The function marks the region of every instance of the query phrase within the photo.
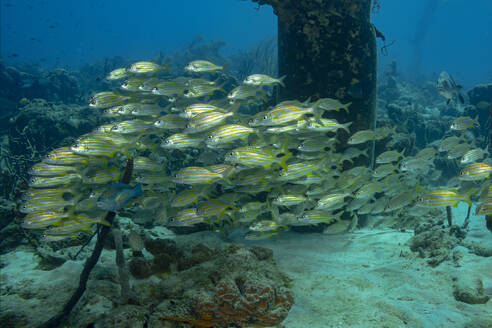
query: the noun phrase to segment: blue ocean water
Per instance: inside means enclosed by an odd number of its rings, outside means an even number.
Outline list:
[[[379,84],[375,127],[361,132],[345,117],[338,132],[329,130],[339,122],[324,120],[334,113],[353,113],[353,106],[330,99],[301,103],[294,100],[272,109],[275,89],[285,81],[264,77],[251,96],[233,100],[232,93],[247,84],[260,59],[267,68],[276,67],[272,47],[257,56],[245,54],[263,41],[276,39],[277,19],[269,6],[259,7],[250,0],[156,0],[128,1],[0,0],[0,169],[0,279],[0,326],[34,327],[58,313],[76,285],[90,252],[99,249],[103,254],[90,277],[87,293],[72,313],[67,327],[143,327],[181,327],[183,321],[203,328],[236,316],[222,298],[242,302],[246,290],[261,299],[239,323],[225,321],[238,328],[254,322],[264,326],[263,308],[278,310],[274,296],[284,305],[285,327],[444,327],[449,321],[468,328],[473,320],[491,323],[492,278],[488,258],[492,221],[480,212],[490,210],[490,139],[483,133],[489,125],[490,94],[466,104],[457,104],[458,90],[437,90],[435,83],[440,73],[447,70],[466,90],[492,80],[491,52],[492,2],[483,0],[375,0],[372,22],[387,40],[378,40]],[[239,60],[244,71],[192,61],[205,53],[189,46],[200,36],[204,43],[223,39],[222,60]],[[186,306],[205,319],[216,302],[219,316],[208,322],[177,313]],[[150,61],[161,55],[172,57],[181,73],[167,72],[167,63],[134,63],[143,60]],[[252,128],[239,138],[226,140],[223,128],[234,132],[233,122]],[[272,257],[290,278],[280,278],[272,268],[257,263]],[[108,229],[113,229],[114,245],[102,250]],[[123,200],[120,196],[127,188],[113,182],[120,180],[136,190]],[[484,160],[476,166],[462,162],[472,150],[471,162]],[[124,258],[130,269],[134,305]],[[319,118],[313,108],[319,105],[326,112]],[[358,159],[377,163],[374,167],[358,164]],[[282,293],[290,287],[296,303]],[[239,245],[268,247],[247,251]],[[397,71],[385,74],[391,64],[396,63]],[[467,229],[465,216],[475,212]],[[226,255],[214,245],[229,247]],[[219,106],[211,114],[206,112],[212,104]],[[288,111],[296,105],[300,115]],[[343,153],[332,145],[344,145]],[[205,110],[202,116],[191,110]]]
[[[0,56],[7,63],[24,62],[37,63],[50,68],[57,66],[76,68],[83,64],[102,57],[121,56],[137,59],[152,59],[162,51],[168,54],[177,48],[184,47],[200,34],[207,40],[224,40],[227,44],[224,51],[229,53],[250,48],[262,40],[276,36],[276,18],[270,6],[258,6],[250,1],[232,0],[195,0],[173,1],[144,0],[138,2],[126,0],[119,1],[1,0]],[[492,66],[490,60],[492,49],[492,2],[485,0],[437,0],[401,1],[379,0],[380,8],[373,15],[372,20],[375,25],[386,37],[386,44],[394,43],[387,48],[388,56],[379,55],[380,68],[396,59],[401,72],[413,79],[436,77],[443,70],[447,70],[466,87],[492,78]]]

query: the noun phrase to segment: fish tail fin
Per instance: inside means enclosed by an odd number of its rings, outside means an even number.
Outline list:
[[[283,87],[285,88],[285,83],[283,82],[287,75],[283,75],[283,76],[279,78],[277,82]]]
[[[218,86],[217,87],[213,92],[212,90],[212,95],[214,91],[218,91],[224,93],[224,94],[228,94],[226,90],[223,88],[226,83],[227,82],[224,82]]]
[[[162,69],[166,71],[166,72],[170,74],[171,72],[169,68],[170,64],[171,64],[171,60],[168,58],[165,63],[161,65]]]
[[[340,125],[342,126],[341,128],[347,132],[349,135],[350,133],[349,127],[353,124],[352,123],[354,122],[348,122]]]
[[[348,108],[352,103],[353,102],[349,102],[345,104],[339,109],[344,109],[347,113],[348,114],[349,114],[349,110]]]

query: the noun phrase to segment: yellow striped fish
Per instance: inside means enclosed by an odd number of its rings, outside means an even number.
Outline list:
[[[254,99],[257,97],[262,98],[260,99],[266,100],[266,93],[261,87],[248,85],[240,85],[232,90],[227,96],[228,100],[229,98],[229,103],[232,104],[239,100],[243,100]]]
[[[417,198],[417,205],[424,207],[435,207],[450,206],[457,207],[458,203],[462,201],[466,202],[469,206],[472,206],[472,201],[471,203],[470,197],[473,192],[473,188],[465,195],[460,195],[454,191],[450,190],[437,190],[429,192]]]
[[[187,79],[173,79],[175,80],[164,81],[157,84],[152,90],[152,94],[171,97],[176,96],[183,95],[185,91],[188,87]]]
[[[201,203],[197,208],[197,214],[204,218],[222,216],[222,215],[231,214],[234,209],[235,209],[233,205],[227,202],[225,202],[219,199],[211,199]]]
[[[51,188],[37,189],[33,189],[29,188],[23,195],[24,200],[36,198],[54,198],[52,197],[65,198],[70,196],[70,195],[74,196],[74,190],[73,190],[69,188]]]
[[[236,169],[235,167],[224,163],[220,164],[216,164],[205,167],[210,171],[216,173],[222,174],[224,178],[227,178],[235,173]]]
[[[341,212],[335,215],[330,211],[316,209],[308,211],[305,211],[302,215],[298,216],[296,222],[289,222],[290,225],[299,225],[316,224],[323,223],[328,224],[339,220],[343,212]]]
[[[474,163],[467,165],[460,173],[459,179],[461,180],[468,181],[474,181],[489,178],[492,171],[492,167],[490,165],[483,163]]]
[[[315,209],[320,210],[326,210],[328,209],[333,210],[337,209],[341,207],[345,204],[345,198],[351,194],[345,193],[331,193],[329,194],[324,196],[320,199],[318,201]]]
[[[184,69],[189,72],[198,73],[210,72],[211,73],[215,72],[219,70],[223,70],[223,66],[220,66],[213,63],[209,61],[203,60],[196,60],[187,64]]]
[[[58,198],[54,197],[52,198],[40,198],[30,199],[25,202],[20,206],[19,211],[22,213],[28,213],[48,210],[55,211],[59,211],[63,210],[66,206],[72,206],[76,204],[76,199],[65,200],[62,198]]]
[[[111,168],[101,169],[96,171],[95,173],[88,176],[84,176],[83,179],[83,183],[86,184],[106,184],[110,182],[113,182],[118,181],[121,175],[121,170],[115,167],[109,167]]]
[[[221,144],[232,142],[239,139],[243,140],[247,140],[249,134],[257,132],[255,129],[236,124],[228,124],[219,127],[212,131],[205,141],[208,147],[214,147]]]
[[[487,197],[483,202],[476,210],[475,216],[476,215],[492,215],[492,197]]]
[[[348,122],[343,124],[340,123],[334,119],[330,119],[320,118],[317,119],[313,118],[308,118],[306,122],[305,130],[316,132],[335,132],[340,129],[344,130],[348,133],[350,133],[349,127],[351,126],[352,122]]]
[[[290,206],[297,205],[306,201],[308,199],[307,198],[301,195],[291,195],[287,194],[285,195],[280,195],[275,198],[272,203],[272,204],[280,206],[286,206],[286,207]]]
[[[308,162],[300,162],[287,165],[287,170],[280,172],[277,181],[287,181],[299,179],[308,175],[312,174],[312,172],[318,168],[318,165]]]
[[[107,108],[116,106],[121,105],[130,100],[132,97],[124,96],[118,93],[109,91],[104,91],[106,92],[101,92],[96,94],[92,96],[89,102],[89,107],[96,108]]]
[[[107,81],[108,80],[118,80],[124,78],[128,76],[128,73],[126,68],[118,68],[113,70],[106,76]]]
[[[35,164],[29,171],[29,175],[40,176],[60,176],[65,175],[69,173],[77,173],[78,171],[76,168],[71,166],[57,165],[48,164],[43,162],[42,162]]]
[[[197,147],[203,142],[203,137],[194,137],[184,133],[178,133],[173,135],[172,135],[165,139],[161,144],[161,148],[174,149],[179,149]]]
[[[250,231],[263,232],[270,231],[274,231],[278,230],[281,226],[276,222],[272,220],[262,220],[260,221],[252,224],[249,228]]]
[[[180,227],[184,226],[187,227],[204,222],[204,218],[198,215],[197,213],[197,209],[195,208],[187,208],[189,209],[184,209],[180,211],[174,216],[168,219],[167,226],[176,227]]]
[[[180,114],[180,116],[190,119],[199,114],[206,112],[219,112],[223,113],[227,112],[223,109],[219,107],[210,104],[200,103],[196,103],[198,104],[193,104],[188,106],[184,109],[183,113]]]
[[[191,118],[185,129],[185,133],[199,133],[208,130],[221,124],[230,116],[235,114],[231,112],[225,113],[210,111],[208,112],[204,112],[197,115]]]
[[[460,161],[461,164],[468,164],[482,159],[487,153],[488,152],[484,150],[479,148],[475,148],[470,150],[465,153]]]
[[[182,169],[175,173],[172,179],[173,182],[181,184],[187,184],[191,185],[202,184],[211,184],[216,180],[224,178],[221,174],[212,172],[202,167],[191,167],[187,167]]]
[[[84,163],[84,164],[88,163],[88,158],[84,156],[75,153],[71,151],[69,147],[62,147],[53,150],[45,156],[43,161],[49,164],[61,165],[80,164]]]
[[[202,188],[192,187],[194,188],[184,190],[177,194],[174,198],[172,202],[170,203],[171,207],[183,207],[197,202],[202,198],[207,198]]]
[[[302,107],[295,105],[284,105],[277,105],[271,110],[267,112],[259,124],[265,126],[271,126],[282,125],[293,121],[297,121],[303,118],[305,115],[310,114],[318,115],[319,116],[314,107]]]
[[[35,211],[37,212],[32,212],[28,214],[24,218],[23,224],[21,226],[26,229],[43,229],[50,226],[55,226],[61,224],[62,220],[66,220],[69,216],[67,213],[63,213],[43,211]]]
[[[168,130],[184,129],[186,127],[187,121],[186,119],[175,114],[168,114],[158,118],[153,124],[156,128]]]
[[[130,120],[124,121],[117,123],[111,128],[111,132],[115,133],[128,134],[132,134],[142,132],[144,132],[154,123],[141,120],[135,119],[137,120]]]
[[[289,151],[280,158],[276,157],[272,151],[257,148],[248,146],[237,148],[226,154],[225,161],[228,162],[245,165],[246,166],[260,166],[268,168],[274,163],[279,164],[286,172],[287,170],[286,160],[292,156],[292,155]]]
[[[110,158],[114,157],[117,152],[122,152],[121,146],[115,145],[111,140],[99,138],[91,137],[86,138],[79,138],[75,144],[70,147],[70,150],[75,153],[80,155],[93,156],[105,156]]]
[[[29,187],[38,188],[52,187],[66,185],[76,182],[78,182],[82,179],[81,175],[77,174],[68,174],[63,176],[49,177],[32,177],[29,181]]]
[[[135,157],[134,156],[133,163],[134,167],[133,168],[135,172],[160,172],[164,169],[163,165],[147,157],[139,156]]]
[[[259,86],[270,85],[279,84],[283,87],[285,87],[285,85],[283,82],[284,78],[285,80],[286,75],[283,76],[279,78],[274,78],[270,76],[263,74],[254,74],[247,76],[243,82],[246,85],[252,85]]]
[[[148,61],[140,61],[132,64],[128,70],[128,72],[132,73],[133,74],[139,74],[143,75],[150,74],[154,74],[162,70],[167,70],[165,71],[169,72],[167,65],[160,65],[156,63]]]
[[[165,109],[156,104],[148,104],[138,103],[136,104],[131,104],[128,109],[130,110],[130,114],[134,116],[141,116],[139,117],[148,116],[153,116],[155,117],[159,115]],[[123,108],[129,105],[124,105]]]

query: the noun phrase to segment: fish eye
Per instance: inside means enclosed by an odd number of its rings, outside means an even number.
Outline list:
[[[269,119],[268,118],[268,116],[266,115],[262,118],[265,120]]]
[[[206,138],[211,139],[213,139],[213,137],[214,136],[210,135]]]
[[[169,222],[173,222],[176,220],[173,218],[169,218]]]

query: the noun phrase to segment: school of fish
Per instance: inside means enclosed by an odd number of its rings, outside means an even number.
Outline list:
[[[366,214],[395,216],[399,213],[421,214],[430,209],[456,205],[462,201],[467,203],[478,202],[477,215],[492,215],[492,190],[489,180],[492,169],[489,151],[479,147],[463,135],[478,126],[477,120],[469,117],[457,117],[449,128],[449,136],[413,154],[407,149],[388,149],[375,155],[375,168],[357,163],[369,163],[369,151],[373,143],[398,138],[398,128],[382,126],[374,130],[352,131],[350,122],[339,122],[329,116],[332,111],[350,111],[351,104],[328,98],[302,102],[295,100],[284,101],[260,112],[250,113],[270,99],[274,87],[283,87],[283,79],[261,74],[252,74],[234,88],[227,88],[225,67],[203,60],[191,61],[184,69],[186,76],[172,76],[167,66],[143,61],[110,72],[106,79],[115,85],[114,90],[97,93],[88,102],[97,115],[104,115],[110,122],[79,138],[71,145],[53,150],[30,170],[31,177],[21,210],[25,215],[23,228],[42,230],[44,241],[55,241],[77,236],[81,233],[94,233],[94,224],[109,224],[104,219],[107,210],[118,211],[130,204],[134,214],[142,211],[156,223],[172,227],[189,227],[199,224],[207,224],[219,229],[225,226],[249,227],[244,238],[253,240],[269,238],[290,227],[323,224],[332,230],[346,231],[352,217]],[[434,162],[437,157],[445,157],[460,167],[455,177],[444,187],[434,186],[429,182],[438,180],[440,172]],[[126,158],[134,160],[134,173],[130,186],[118,184]],[[168,164],[178,158],[183,165],[176,169]],[[340,140],[348,140],[339,153]]]

